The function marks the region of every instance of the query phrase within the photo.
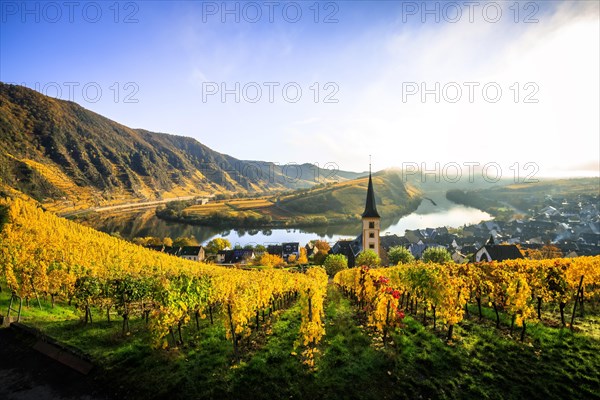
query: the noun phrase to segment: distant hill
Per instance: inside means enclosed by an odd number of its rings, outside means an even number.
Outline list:
[[[75,103],[51,98],[25,87],[0,83],[0,182],[45,203],[49,208],[97,206],[144,199],[148,200],[189,195],[209,196],[216,193],[269,192],[310,187],[316,184],[315,175],[323,182],[343,181],[357,177],[357,173],[341,171],[332,175],[330,171],[319,169],[310,164],[284,167],[268,162],[240,160],[213,150],[192,138],[129,128],[86,109]]]
[[[483,189],[465,191],[461,190],[447,190],[446,197],[451,201],[480,209],[489,213],[498,219],[506,220],[518,215],[532,214],[549,204],[557,205],[563,201],[576,202],[597,200],[600,193],[600,178],[594,178],[546,179],[540,179],[539,182],[512,184]]]
[[[368,181],[368,176],[343,182],[322,184],[309,189],[298,190],[292,193],[286,193],[258,198],[238,199],[210,202],[204,205],[194,205],[187,207],[175,203],[168,205],[157,212],[158,216],[165,219],[216,226],[265,227],[290,226],[315,226],[344,223],[360,224],[361,215],[364,210]],[[401,174],[397,171],[385,170],[372,175],[378,210],[382,216],[382,226],[389,225],[400,216],[408,214],[416,209],[421,201],[420,193],[413,185],[403,183]]]

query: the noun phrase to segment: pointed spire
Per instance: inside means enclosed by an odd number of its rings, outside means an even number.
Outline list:
[[[362,215],[363,218],[381,218],[377,211],[376,206],[374,191],[372,182],[371,171],[371,161],[369,164],[369,178],[367,195],[365,209]]]
[[[495,241],[493,235],[490,235],[490,237],[487,242],[486,245],[495,245]]]

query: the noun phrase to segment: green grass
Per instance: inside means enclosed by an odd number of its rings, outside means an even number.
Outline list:
[[[168,350],[152,350],[149,345],[150,339],[144,321],[138,318],[131,321],[131,335],[122,337],[120,317],[109,323],[96,312],[94,325],[83,326],[72,307],[60,305],[52,309],[43,301],[44,311],[32,306],[23,312],[24,322],[34,326],[65,343],[78,348],[92,357],[101,368],[99,382],[118,388],[119,392],[131,398],[201,399],[205,398],[242,399],[304,398],[333,399],[412,399],[416,398],[505,399],[600,399],[600,317],[592,316],[577,320],[578,332],[531,323],[528,327],[526,341],[519,342],[517,329],[512,337],[508,329],[509,318],[502,314],[502,329],[496,329],[494,311],[484,307],[484,320],[479,323],[473,307],[470,316],[455,328],[453,343],[444,342],[445,329],[435,330],[408,316],[402,329],[391,334],[391,343],[386,347],[382,346],[380,337],[359,321],[354,307],[334,286],[330,286],[325,307],[326,335],[320,345],[314,372],[304,365],[295,346],[300,322],[300,310],[298,305],[277,313],[271,322],[264,325],[265,333],[254,334],[247,340],[250,344],[240,363],[234,363],[231,343],[226,340],[222,321],[217,318],[214,325],[202,319],[200,332],[193,323],[184,329],[185,346]],[[0,308],[5,313],[8,297],[5,291],[0,296]]]

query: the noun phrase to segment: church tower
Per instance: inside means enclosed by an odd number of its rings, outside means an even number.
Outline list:
[[[363,227],[362,232],[362,245],[363,251],[370,250],[374,251],[379,257],[380,241],[380,216],[377,211],[375,198],[371,174],[371,165],[369,165],[369,178],[365,209],[362,215],[362,223]]]

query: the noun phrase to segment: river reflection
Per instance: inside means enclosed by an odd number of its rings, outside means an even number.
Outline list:
[[[84,223],[107,233],[118,233],[123,237],[129,239],[142,236],[168,237],[193,236],[201,243],[205,243],[215,237],[227,237],[233,245],[238,244],[243,246],[249,244],[268,244],[286,242],[299,242],[303,244],[314,239],[322,239],[330,242],[334,242],[342,238],[354,238],[360,233],[361,225],[358,220],[356,224],[336,225],[298,229],[233,229],[229,230],[164,221],[156,217],[153,210],[111,215],[101,215]],[[406,229],[423,229],[428,227],[433,228],[442,226],[457,227],[491,219],[490,215],[479,210],[453,203],[446,199],[444,192],[434,192],[425,194],[431,200],[425,199],[414,213],[395,220],[382,219],[382,235],[389,234],[403,235]]]

